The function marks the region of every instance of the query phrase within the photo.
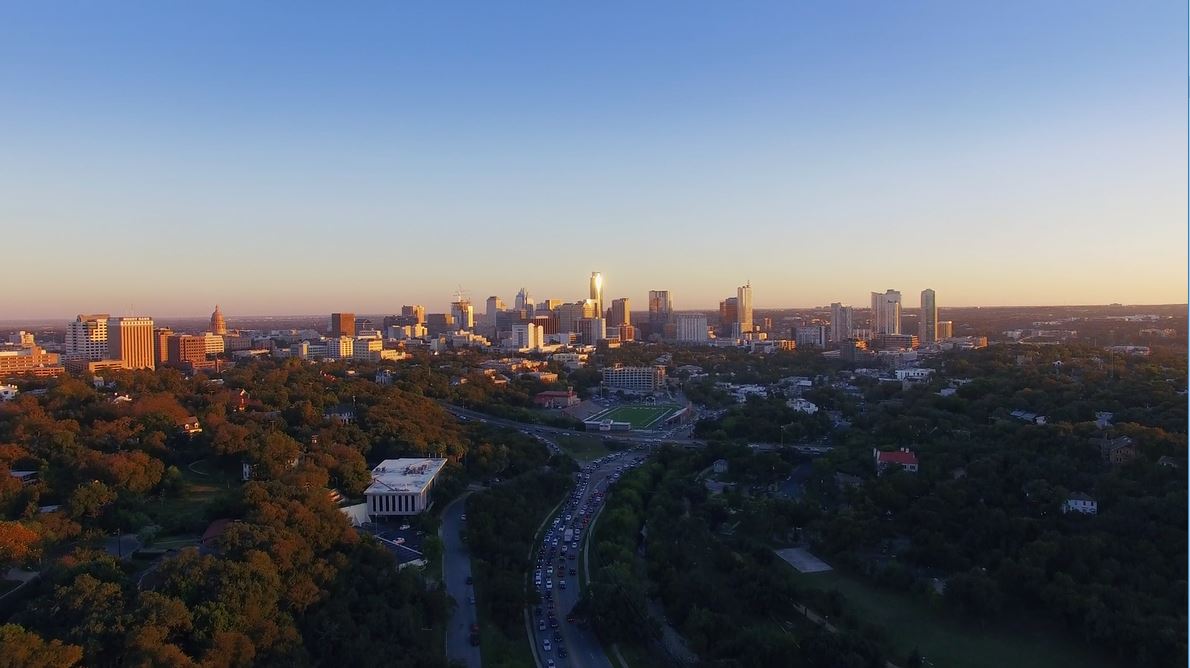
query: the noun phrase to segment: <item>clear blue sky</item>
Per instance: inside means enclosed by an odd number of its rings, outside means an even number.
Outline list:
[[[537,298],[583,298],[590,270],[605,272],[608,298],[627,295],[642,309],[648,289],[671,289],[677,308],[711,307],[751,278],[757,307],[818,305],[837,300],[865,305],[869,291],[900,288],[911,306],[922,287],[937,289],[939,305],[1186,302],[1187,276],[1187,22],[1185,2],[1070,2],[869,2],[425,3],[8,3],[0,12],[0,211],[8,289],[0,295],[0,319],[100,311],[179,315],[208,313],[215,302],[234,314],[384,312],[411,302],[442,310],[460,284],[478,301],[496,293],[509,302],[522,284]]]

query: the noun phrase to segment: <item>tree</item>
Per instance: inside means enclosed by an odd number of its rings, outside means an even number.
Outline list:
[[[69,668],[77,664],[82,660],[83,652],[82,648],[76,645],[67,645],[56,639],[47,642],[39,635],[15,624],[0,625],[0,668]]]
[[[18,522],[0,521],[0,564],[19,563],[35,555],[40,537],[36,532]]]

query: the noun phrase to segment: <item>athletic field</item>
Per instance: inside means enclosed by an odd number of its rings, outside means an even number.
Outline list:
[[[633,429],[646,429],[662,420],[666,416],[673,412],[677,407],[673,405],[626,405],[613,408],[606,412],[593,417],[588,420],[601,420],[608,419],[618,422],[627,422],[631,424]]]

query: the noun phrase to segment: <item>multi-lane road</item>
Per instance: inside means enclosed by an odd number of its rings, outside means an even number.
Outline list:
[[[611,663],[594,633],[566,620],[581,596],[578,573],[579,553],[588,537],[584,521],[593,519],[612,479],[647,456],[647,449],[612,454],[584,467],[579,480],[564,503],[555,523],[551,517],[541,545],[537,546],[534,555],[534,572],[541,572],[540,592],[544,601],[529,610],[530,631],[537,667],[572,666],[580,668],[611,668]],[[478,622],[473,588],[470,584],[470,554],[463,540],[465,494],[444,509],[441,530],[444,548],[443,567],[447,594],[458,603],[446,631],[447,658],[472,668],[482,666],[479,647],[471,644],[472,629]],[[551,437],[576,434],[570,430],[513,422],[445,403],[443,407],[458,418],[514,428],[539,438],[554,452],[560,451]],[[641,449],[664,440],[696,445],[701,443],[672,432],[657,434],[618,432],[613,435],[617,440],[637,443]],[[569,544],[562,544],[567,527],[578,534]],[[688,434],[688,429],[678,430]]]
[[[574,490],[548,528],[535,552],[534,585],[543,599],[530,616],[534,650],[539,666],[573,666],[583,668],[610,668],[611,664],[601,644],[592,632],[568,621],[568,616],[582,595],[579,583],[579,553],[588,538],[588,525],[603,502],[609,482],[619,474],[643,460],[647,453],[640,451],[612,454],[585,467]],[[572,535],[569,544],[565,540],[568,529]]]
[[[470,553],[462,537],[465,520],[465,507],[468,494],[464,494],[447,506],[443,512],[440,534],[443,544],[443,573],[446,592],[457,604],[446,630],[446,653],[449,661],[461,663],[469,668],[478,668],[482,665],[479,646],[471,644],[471,626],[478,623],[476,606],[471,602],[474,598],[474,588],[468,582],[471,577]]]

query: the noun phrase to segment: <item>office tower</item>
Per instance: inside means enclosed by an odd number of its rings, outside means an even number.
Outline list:
[[[654,331],[659,331],[662,326],[671,320],[673,311],[671,296],[669,290],[651,290],[648,294],[649,324]]]
[[[594,345],[600,341],[607,338],[606,333],[606,319],[599,317],[590,317],[579,320],[578,330],[583,344],[590,345]]]
[[[871,326],[873,336],[878,336],[882,334],[900,334],[901,306],[901,292],[890,289],[883,294],[875,292],[871,293],[873,315]]]
[[[555,310],[564,303],[560,300],[554,299],[546,299],[541,302],[540,307],[537,311],[544,311],[546,312]]]
[[[9,344],[23,348],[31,348],[35,346],[35,335],[31,332],[21,330],[9,335]]]
[[[64,357],[70,359],[84,359],[96,361],[108,358],[109,348],[108,334],[109,314],[84,314],[77,316],[76,321],[68,323],[64,346]]]
[[[494,342],[498,338],[499,326],[498,319],[501,312],[505,310],[506,306],[502,299],[496,296],[490,296],[486,301],[486,315],[488,331],[492,336]],[[522,296],[518,294],[518,299]]]
[[[154,357],[156,367],[161,367],[166,365],[168,361],[168,338],[173,335],[172,329],[163,327],[154,330]]]
[[[636,328],[630,324],[623,324],[613,329],[613,331],[618,330],[618,339],[622,342],[632,341],[636,339]]]
[[[766,333],[772,331],[773,322],[771,317],[764,317],[761,321],[761,331]]]
[[[474,310],[471,302],[463,297],[451,304],[451,315],[457,329],[470,331],[474,329]]]
[[[512,338],[514,347],[519,350],[524,349],[533,350],[537,350],[544,346],[544,332],[542,327],[534,323],[519,323],[512,326]]]
[[[592,272],[590,279],[590,300],[595,302],[596,313],[602,318],[604,311],[604,303],[603,299],[604,289],[604,281],[601,272]]]
[[[166,361],[170,366],[181,367],[199,367],[204,366],[207,359],[205,338],[201,336],[196,336],[184,335],[172,335],[167,338],[166,345]]]
[[[853,318],[853,310],[851,306],[842,305],[841,303],[836,302],[831,304],[831,320],[830,341],[834,343],[840,343],[847,339],[852,338],[852,333],[854,329]]]
[[[421,305],[403,305],[401,311],[401,315],[415,318],[414,322],[408,324],[425,324],[426,320],[426,314],[425,307]]]
[[[938,321],[937,340],[946,339],[954,337],[953,330],[953,321]]]
[[[155,369],[153,319],[148,317],[121,317],[109,323],[108,333],[109,353],[111,359],[120,360],[126,369]]]
[[[355,336],[355,317],[353,313],[331,313],[330,336],[336,337],[347,336]]]
[[[584,319],[594,318],[597,314],[593,300],[586,300],[579,302],[561,304],[555,311],[557,315],[557,332],[579,332],[579,322]]]
[[[752,290],[750,281],[743,286],[737,287],[737,297],[738,319],[741,333],[746,334],[754,331],[753,320],[753,313]]]
[[[215,334],[219,335],[223,335],[227,334],[227,328],[223,313],[222,313],[218,304],[210,317],[210,331]]]
[[[676,337],[679,342],[702,343],[709,341],[707,316],[701,313],[684,313],[676,315]]]
[[[619,298],[613,300],[611,304],[608,326],[613,328],[631,324],[630,319],[630,300],[627,298]]]
[[[426,315],[426,324],[427,331],[430,336],[438,336],[453,331],[455,327],[455,321],[452,313],[431,313]]]
[[[720,302],[719,306],[721,331],[727,332],[731,332],[733,328],[739,321],[738,298],[734,297],[730,297]]]
[[[934,289],[926,289],[921,292],[920,298],[921,312],[919,320],[919,339],[922,344],[935,343],[938,339],[938,312],[936,302],[936,295]]]
[[[534,300],[528,293],[526,288],[522,287],[518,292],[514,301],[514,308],[518,310],[525,310],[532,311],[534,304]]]

